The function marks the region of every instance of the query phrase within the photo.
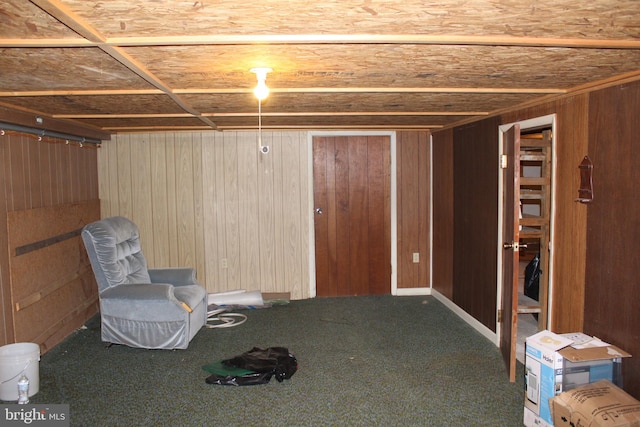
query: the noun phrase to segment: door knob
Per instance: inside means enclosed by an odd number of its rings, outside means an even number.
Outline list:
[[[503,248],[506,249],[514,249],[512,250],[517,251],[520,249],[522,249],[527,248],[527,244],[521,244],[517,242],[514,242],[510,243],[506,242],[503,244]]]
[[[321,208],[316,208],[315,211],[316,214],[321,215],[323,212]]]

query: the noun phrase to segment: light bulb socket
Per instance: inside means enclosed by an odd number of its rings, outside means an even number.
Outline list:
[[[273,69],[268,67],[256,67],[250,69],[250,72],[255,73],[258,81],[265,81],[266,79],[267,73],[269,73],[273,71]]]

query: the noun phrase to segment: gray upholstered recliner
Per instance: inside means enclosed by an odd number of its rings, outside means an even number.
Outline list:
[[[195,280],[195,270],[191,268],[149,269],[141,249],[138,227],[125,217],[111,217],[86,225],[81,232],[99,289],[102,341],[149,349],[186,349],[191,340],[207,321],[207,291]]]

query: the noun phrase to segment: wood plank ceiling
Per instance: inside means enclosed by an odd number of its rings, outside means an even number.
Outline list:
[[[413,0],[382,1],[364,0],[332,0],[314,3],[307,0],[244,2],[236,0],[198,1],[142,0],[4,0],[0,6],[0,105],[32,114],[73,121],[111,133],[155,130],[198,129],[255,129],[258,125],[258,102],[251,92],[257,81],[251,67],[272,67],[266,81],[272,93],[262,105],[262,127],[268,129],[437,129],[546,98],[584,90],[605,82],[620,82],[640,77],[640,4],[635,0],[445,0],[435,1]]]

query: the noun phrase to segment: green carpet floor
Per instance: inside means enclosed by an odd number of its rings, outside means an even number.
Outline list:
[[[186,350],[148,350],[106,345],[100,341],[100,324],[98,316],[43,356],[40,363],[40,392],[31,398],[31,403],[65,403],[70,405],[71,425],[78,426],[459,426],[522,426],[523,398],[522,368],[520,364],[517,383],[510,383],[499,350],[490,342],[432,297],[403,297],[381,296],[301,300],[265,309],[242,311],[249,316],[247,322],[234,328],[201,330]],[[274,379],[267,385],[239,387],[205,384],[206,373],[201,366],[240,354],[254,347],[285,346],[298,358],[299,370],[291,379],[280,383]]]

